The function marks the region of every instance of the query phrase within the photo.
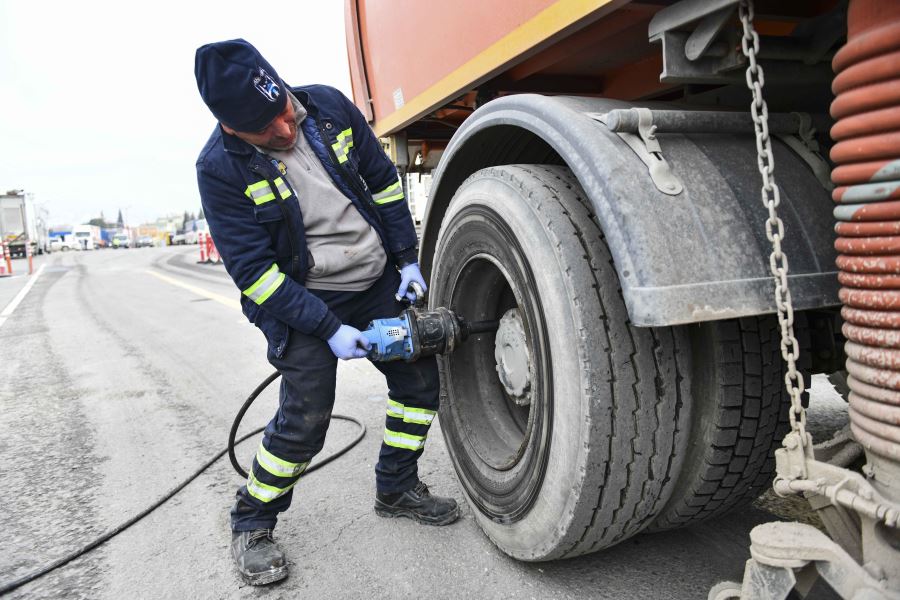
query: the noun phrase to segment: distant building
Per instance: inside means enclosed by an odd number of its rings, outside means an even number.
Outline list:
[[[139,237],[147,237],[158,238],[160,234],[160,228],[155,224],[141,224],[136,229],[136,235]]]

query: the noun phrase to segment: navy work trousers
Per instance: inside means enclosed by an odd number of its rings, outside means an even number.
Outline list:
[[[293,486],[299,481],[310,460],[322,449],[334,404],[337,360],[326,342],[319,338],[291,330],[287,349],[280,359],[269,354],[269,361],[281,374],[280,402],[277,413],[267,426],[246,484],[239,489],[236,502],[231,512],[232,530],[239,531],[274,528],[278,513],[287,509],[291,502]],[[376,468],[376,489],[383,493],[396,493],[411,489],[418,482],[417,461],[422,452],[428,429],[439,406],[439,377],[435,357],[426,357],[414,363],[399,362],[373,363],[385,376],[389,390],[385,434]],[[398,271],[388,266],[381,278],[368,289],[361,292],[310,290],[322,299],[343,323],[363,330],[372,319],[397,316],[404,307],[394,297],[400,282]]]

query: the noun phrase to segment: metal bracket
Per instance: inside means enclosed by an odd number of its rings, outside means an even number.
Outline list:
[[[784,447],[775,451],[777,477],[789,480],[797,478],[806,479],[808,475],[807,470],[807,463],[814,460],[811,436],[807,432],[805,441],[799,431],[791,431],[786,434],[782,443]]]
[[[753,123],[749,114],[717,111],[692,111],[652,110],[645,108],[615,109],[606,113],[586,113],[592,118],[604,124],[630,146],[647,166],[658,189],[668,195],[676,195],[682,191],[681,182],[673,173],[663,157],[657,138],[657,133],[749,133],[753,131]],[[769,132],[788,146],[805,162],[826,191],[834,190],[830,177],[830,166],[821,154],[811,116],[807,113],[792,113],[770,113],[769,118]]]
[[[801,560],[814,561],[819,574],[827,580],[845,598],[900,598],[900,568],[900,550],[896,546],[896,533],[890,534],[886,532],[900,528],[900,505],[888,500],[861,474],[830,464],[811,459],[809,446],[801,449],[795,442],[799,432],[790,432],[785,439],[785,449],[776,450],[776,467],[778,474],[773,486],[777,495],[803,494],[821,519],[833,540],[829,540],[815,529],[816,540],[810,541],[813,534],[798,536],[793,551],[806,553],[797,555]],[[861,576],[871,575],[878,586],[895,591],[896,596],[884,595],[858,596],[842,592],[828,574],[837,570],[851,575],[839,574],[838,579],[844,579],[845,589],[852,592],[867,589],[871,581],[861,581]],[[763,550],[760,555],[752,554],[759,561],[761,556],[768,557],[761,562],[771,566],[789,566],[784,564],[776,565],[772,561],[773,551]],[[825,546],[821,539],[827,540],[827,558],[818,558],[810,553],[810,549],[822,550]],[[790,541],[781,541],[777,554],[783,557],[792,549]],[[806,479],[794,478],[799,461],[805,461]],[[761,547],[770,542],[760,542],[751,534],[754,546]],[[772,538],[766,533],[765,540]]]
[[[648,37],[652,41],[664,32],[685,27],[693,22],[713,14],[728,9],[732,12],[736,10],[739,0],[682,0],[657,12],[651,20],[648,29]]]
[[[671,168],[662,154],[662,150],[656,137],[656,127],[653,123],[653,114],[649,108],[631,108],[638,115],[638,133],[620,132],[615,132],[632,150],[647,167],[651,179],[658,190],[667,195],[675,196],[681,193],[684,187],[679,178],[672,172]],[[607,117],[609,113],[585,113],[591,118],[610,127]]]
[[[862,566],[823,533],[811,526],[799,523],[768,523],[755,527],[751,532],[751,559],[747,561],[742,585],[727,584],[715,586],[708,597],[717,600],[736,599],[749,600],[764,599],[783,600],[795,586],[803,597],[809,592],[816,578],[821,577],[843,598],[900,599],[900,593],[889,587],[889,583],[874,564]]]
[[[685,55],[689,60],[694,61],[702,57],[728,22],[734,13],[734,6],[730,6],[709,14],[700,21],[696,29],[690,35],[685,44]]]
[[[658,12],[649,23],[648,37],[651,42],[660,42],[662,46],[663,66],[660,81],[664,83],[676,83],[703,82],[718,83],[725,79],[738,83],[743,80],[742,74],[734,70],[745,65],[745,58],[730,44],[716,43],[737,7],[738,0],[683,0]]]
[[[740,36],[729,24],[738,6],[738,0],[680,0],[655,13],[648,26],[649,42],[661,44],[663,66],[659,81],[671,84],[699,83],[704,84],[744,84],[747,60],[741,51]],[[821,16],[803,23],[798,29],[803,34],[786,38],[774,36],[764,37],[757,59],[766,61],[766,81],[796,84],[803,82],[829,82],[833,77],[832,72],[820,68],[828,65],[830,49],[844,32],[841,8],[837,8]]]

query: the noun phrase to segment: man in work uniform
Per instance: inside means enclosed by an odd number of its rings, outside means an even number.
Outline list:
[[[288,574],[284,556],[271,537],[279,513],[289,507],[293,488],[314,455],[322,449],[334,402],[337,359],[363,358],[369,344],[359,331],[372,319],[396,315],[404,308],[395,296],[414,294],[407,289],[414,282],[426,287],[417,263],[416,233],[397,173],[357,107],[336,89],[320,85],[287,88],[272,66],[245,40],[233,40],[201,46],[195,55],[195,74],[200,94],[219,123],[200,154],[196,165],[203,208],[227,271],[241,291],[242,312],[266,335],[269,361],[282,373],[279,409],[265,431],[246,484],[240,488],[231,514],[233,555],[239,570],[249,583],[259,585],[282,579]],[[434,357],[413,363],[397,362],[375,364],[385,376],[389,390],[385,434],[376,468],[376,513],[382,516],[405,516],[427,524],[442,525],[455,521],[459,513],[455,500],[432,496],[417,475],[417,463],[438,406],[439,379]]]

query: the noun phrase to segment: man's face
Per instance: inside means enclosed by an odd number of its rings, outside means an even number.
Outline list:
[[[223,124],[222,128],[226,133],[234,135],[247,142],[257,146],[278,150],[285,150],[293,147],[296,140],[297,130],[294,111],[292,102],[288,99],[284,110],[263,130],[256,132],[238,132]]]

